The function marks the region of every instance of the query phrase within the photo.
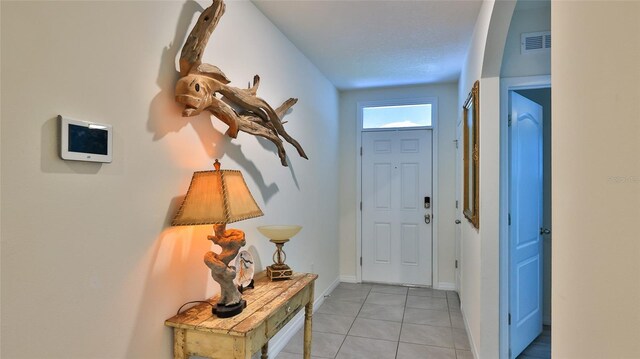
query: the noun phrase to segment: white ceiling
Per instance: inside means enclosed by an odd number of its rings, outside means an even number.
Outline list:
[[[451,0],[445,1],[423,0],[370,0],[366,1],[348,0],[337,1],[323,0],[253,0],[254,4],[319,68],[338,89],[352,89],[455,81],[459,76],[461,68],[481,4],[482,0]]]

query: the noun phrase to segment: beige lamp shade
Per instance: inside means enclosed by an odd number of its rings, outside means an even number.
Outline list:
[[[266,226],[261,226],[257,227],[258,231],[268,238],[274,241],[281,241],[285,240],[287,241],[297,234],[302,228],[302,226],[296,225],[268,225]]]
[[[234,170],[219,170],[194,172],[186,197],[172,223],[173,226],[215,224],[224,224],[261,216],[264,214],[256,203],[249,190],[240,171]]]

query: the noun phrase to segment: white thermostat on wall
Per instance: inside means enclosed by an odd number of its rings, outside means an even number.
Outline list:
[[[61,132],[61,150],[60,155],[62,159],[80,161],[99,162],[108,163],[112,162],[112,125],[83,121],[75,120],[58,114]]]

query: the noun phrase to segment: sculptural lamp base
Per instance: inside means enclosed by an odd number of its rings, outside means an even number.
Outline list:
[[[290,279],[293,273],[292,269],[288,265],[284,263],[286,258],[286,254],[283,249],[284,244],[290,240],[288,239],[282,239],[278,240],[272,239],[270,241],[276,244],[277,249],[273,257],[275,263],[267,267],[267,275],[272,281],[277,280],[283,280]]]
[[[241,313],[246,306],[246,301],[242,299],[239,303],[232,305],[227,306],[220,303],[215,307],[212,308],[212,314],[213,314],[220,318],[227,318],[232,317]]]

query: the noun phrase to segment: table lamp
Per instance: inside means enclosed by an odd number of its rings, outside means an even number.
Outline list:
[[[276,251],[273,256],[274,264],[267,267],[267,275],[272,281],[277,280],[283,280],[290,279],[293,274],[293,270],[285,263],[286,258],[286,254],[283,249],[284,244],[287,242],[303,228],[297,225],[269,225],[267,226],[261,226],[257,228],[263,235],[269,238],[272,243],[276,244]]]
[[[246,304],[233,281],[236,276],[236,271],[234,267],[230,267],[229,263],[235,258],[241,247],[246,244],[244,231],[236,229],[226,229],[226,224],[264,215],[256,203],[249,190],[240,171],[234,170],[220,170],[220,163],[217,159],[214,164],[215,170],[195,172],[184,200],[177,214],[172,222],[172,226],[213,224],[214,235],[209,235],[208,239],[223,248],[219,254],[210,251],[205,254],[204,259],[205,264],[210,268],[212,278],[221,286],[221,293],[217,306],[213,308],[213,313],[221,318],[232,317],[242,312]]]

